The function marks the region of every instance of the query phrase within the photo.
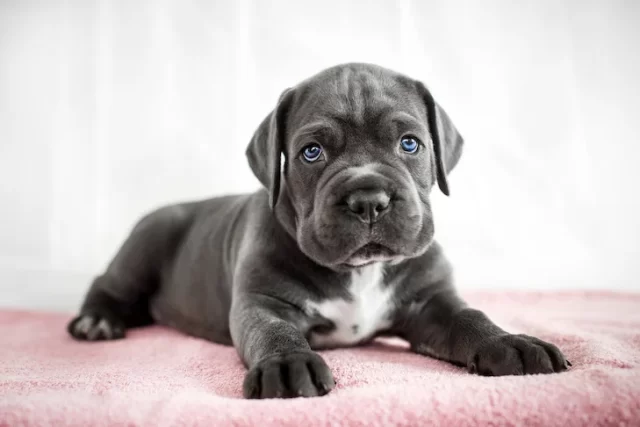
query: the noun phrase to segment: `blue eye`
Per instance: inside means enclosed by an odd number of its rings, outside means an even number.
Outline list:
[[[402,138],[400,143],[401,147],[404,152],[412,154],[418,151],[419,145],[418,141],[415,137],[406,136]]]
[[[322,152],[322,148],[317,144],[309,144],[304,148],[302,153],[304,158],[306,161],[311,163],[317,161],[321,156]]]

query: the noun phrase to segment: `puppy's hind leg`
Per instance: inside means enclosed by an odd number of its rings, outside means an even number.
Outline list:
[[[134,228],[104,273],[94,280],[84,300],[79,314],[68,325],[67,330],[75,339],[93,341],[123,338],[127,328],[142,326],[154,323],[148,308],[149,298],[158,287],[162,269],[171,262],[176,249],[189,226],[194,208],[192,205],[175,205],[159,209],[144,217]]]

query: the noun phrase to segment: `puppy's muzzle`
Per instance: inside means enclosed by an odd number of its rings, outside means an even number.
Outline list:
[[[370,188],[366,189],[357,189],[346,196],[344,202],[348,208],[347,214],[354,216],[362,222],[368,224],[372,224],[376,222],[391,210],[391,196],[382,188]]]

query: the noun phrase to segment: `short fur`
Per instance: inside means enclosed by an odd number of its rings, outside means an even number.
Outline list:
[[[387,69],[367,64],[347,64],[329,68],[283,92],[273,112],[262,121],[247,149],[248,163],[265,188],[255,193],[173,205],[153,211],[139,222],[106,270],[93,282],[79,314],[67,327],[73,337],[88,340],[123,338],[127,328],[157,322],[218,343],[233,344],[249,370],[244,381],[244,396],[258,398],[324,395],[335,386],[331,370],[312,347],[360,344],[382,334],[406,338],[413,351],[446,360],[483,375],[511,375],[560,372],[569,364],[556,346],[525,335],[511,335],[495,325],[481,312],[468,307],[455,293],[451,268],[438,244],[433,241],[434,226],[429,195],[434,184],[449,195],[448,175],[460,159],[463,140],[452,122],[422,83]],[[312,142],[323,148],[321,160],[311,163],[302,160],[301,151]],[[400,139],[408,134],[420,141],[418,153],[410,154],[400,150]]]

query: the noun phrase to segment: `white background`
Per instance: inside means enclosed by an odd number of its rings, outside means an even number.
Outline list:
[[[435,195],[436,233],[455,265],[460,288],[640,290],[639,118],[640,111],[640,2],[634,1],[378,1],[202,1],[0,0],[0,306],[72,310],[78,305],[91,277],[102,270],[141,213],[168,202],[253,190],[259,186],[245,162],[244,150],[251,134],[285,88],[326,67],[343,62],[366,61],[392,68],[424,81],[467,139],[465,154],[451,178],[452,198]]]

